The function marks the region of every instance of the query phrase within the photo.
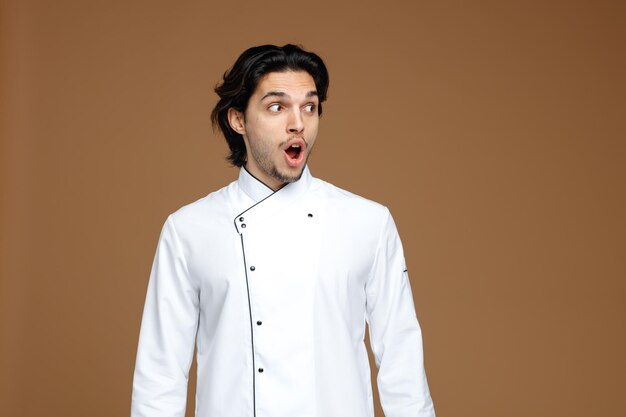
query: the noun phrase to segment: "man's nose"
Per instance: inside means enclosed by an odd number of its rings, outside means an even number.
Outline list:
[[[290,115],[287,128],[290,133],[297,133],[303,131],[304,127],[303,119],[299,109],[295,109],[290,112]]]

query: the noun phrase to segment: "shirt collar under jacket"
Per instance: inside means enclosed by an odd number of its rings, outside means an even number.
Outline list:
[[[250,231],[250,227],[270,216],[289,207],[292,203],[298,200],[310,187],[313,181],[313,177],[310,173],[308,166],[305,166],[301,178],[297,181],[288,184],[276,191],[274,191],[247,171],[244,167],[241,168],[237,183],[239,187],[254,203],[247,207],[235,216],[234,221],[238,233],[244,232],[246,228]]]

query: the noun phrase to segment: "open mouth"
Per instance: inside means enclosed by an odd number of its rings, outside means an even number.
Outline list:
[[[293,168],[299,168],[305,161],[306,146],[306,142],[301,138],[294,138],[286,144],[287,147],[283,149],[286,161],[289,166]]]
[[[299,158],[302,151],[302,148],[300,144],[293,144],[285,150],[285,152],[290,159],[295,161]]]

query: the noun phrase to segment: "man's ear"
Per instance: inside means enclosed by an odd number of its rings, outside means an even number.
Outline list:
[[[244,117],[243,113],[231,107],[228,110],[228,120],[231,128],[236,132],[242,135],[245,133],[244,122]]]

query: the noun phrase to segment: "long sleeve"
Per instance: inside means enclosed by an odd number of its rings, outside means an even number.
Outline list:
[[[401,243],[396,227],[391,216],[387,210],[387,216],[380,237],[371,274],[366,285],[367,309],[367,320],[369,324],[370,339],[378,372],[377,380],[381,403],[386,417],[434,417],[435,413],[429,391],[424,368],[421,330],[417,319]]]
[[[152,267],[142,319],[134,377],[131,412],[131,417],[183,417],[185,413],[189,369],[193,358],[194,344],[198,325],[199,307],[199,293],[198,286],[192,282],[174,224],[174,219],[170,216],[163,226]]]

